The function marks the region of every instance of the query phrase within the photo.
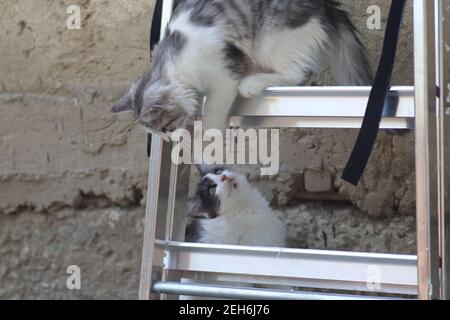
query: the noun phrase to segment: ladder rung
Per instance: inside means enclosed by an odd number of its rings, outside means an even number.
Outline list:
[[[417,295],[417,258],[413,256],[310,250],[247,247],[215,245],[194,244],[157,241],[156,254],[162,258],[165,254],[164,269],[187,272],[228,275],[227,281],[231,281],[230,275],[236,275],[236,279],[242,280],[242,276],[284,279],[292,286],[329,289],[412,295]],[[378,282],[380,288],[374,288],[369,286],[371,280]]]
[[[353,295],[329,294],[324,294],[308,292],[275,290],[269,289],[245,288],[212,285],[196,284],[187,284],[168,282],[158,282],[154,284],[153,291],[160,294],[178,295],[198,297],[222,299],[251,300],[394,300],[392,298]]]
[[[260,98],[250,99],[238,98],[231,114],[230,125],[238,127],[291,128],[360,128],[362,123],[371,89],[370,87],[279,87],[268,89]],[[390,95],[398,97],[398,105],[396,110],[384,110],[390,116],[385,116],[381,124],[382,129],[414,129],[415,108],[414,87],[392,87]]]

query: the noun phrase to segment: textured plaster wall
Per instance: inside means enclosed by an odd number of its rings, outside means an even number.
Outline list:
[[[148,32],[153,4],[152,0],[62,0],[15,0],[0,2],[0,298],[136,298],[143,228],[143,219],[148,166],[146,155],[146,134],[138,128],[129,129],[131,118],[109,114],[110,106],[123,94],[134,79],[144,71],[148,64]],[[414,181],[413,136],[410,132],[402,136],[381,135],[363,183],[356,189],[344,184],[338,179],[358,133],[353,130],[287,130],[282,135],[282,168],[279,176],[269,179],[262,179],[252,173],[252,180],[266,195],[286,223],[292,245],[301,247],[410,253],[414,251]],[[372,4],[380,5],[385,20],[389,1],[347,1],[343,5],[350,10],[369,50],[372,66],[377,62],[384,30],[369,31],[366,26],[367,7]],[[412,44],[411,7],[405,18],[393,84],[408,85],[412,83]],[[65,269],[72,264],[80,265],[83,273],[83,289],[79,292],[68,291],[65,286]],[[67,7],[73,4],[80,5],[82,14],[82,30],[66,29]],[[360,209],[334,202],[304,202],[307,200],[349,200]],[[333,84],[325,72],[316,82],[320,84]]]

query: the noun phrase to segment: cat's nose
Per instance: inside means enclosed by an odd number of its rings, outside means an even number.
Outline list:
[[[232,182],[234,181],[234,178],[230,177],[229,177],[226,175],[222,175],[221,180],[223,182],[227,181]]]

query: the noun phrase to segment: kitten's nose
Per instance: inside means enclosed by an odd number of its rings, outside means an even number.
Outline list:
[[[223,182],[227,181],[232,182],[234,181],[234,178],[231,178],[225,175],[222,175],[221,180]]]

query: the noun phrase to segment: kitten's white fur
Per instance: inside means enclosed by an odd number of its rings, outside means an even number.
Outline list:
[[[226,29],[218,25],[211,27],[205,27],[193,24],[190,20],[190,12],[184,12],[172,20],[168,30],[182,32],[188,39],[187,45],[171,65],[166,66],[175,83],[180,82],[188,85],[205,94],[207,98],[204,121],[205,129],[214,128],[223,130],[234,100],[240,94],[245,97],[254,97],[260,95],[262,91],[271,86],[296,85],[303,83],[311,70],[318,70],[323,62],[322,49],[330,41],[318,18],[311,19],[307,24],[299,28],[281,31],[277,30],[267,30],[255,41],[249,41],[239,48],[261,68],[260,72],[245,78],[240,81],[235,79],[226,66],[223,60],[224,39],[227,39]],[[185,110],[191,114],[193,110]],[[263,72],[270,69],[270,73]]]
[[[212,180],[217,184],[216,195],[220,200],[220,208],[217,218],[208,220],[201,220],[202,231],[201,243],[237,245],[258,246],[285,247],[286,235],[284,224],[278,219],[270,207],[267,201],[259,191],[250,185],[246,178],[239,174],[228,171],[224,171],[221,175],[210,174],[206,176]],[[222,181],[223,175],[234,181]]]
[[[205,175],[217,184],[216,193],[220,200],[220,207],[217,218],[199,220],[202,228],[202,236],[199,240],[199,243],[253,246],[275,247],[282,248],[286,247],[286,232],[284,224],[279,220],[271,209],[267,201],[260,192],[249,183],[246,178],[239,174],[227,170],[219,175],[211,174]],[[209,299],[187,296],[180,296],[180,300],[207,300]],[[188,284],[197,284],[199,279],[192,279],[183,278],[181,282]],[[221,181],[224,174],[229,179],[225,181]],[[249,284],[241,284],[245,287]]]

